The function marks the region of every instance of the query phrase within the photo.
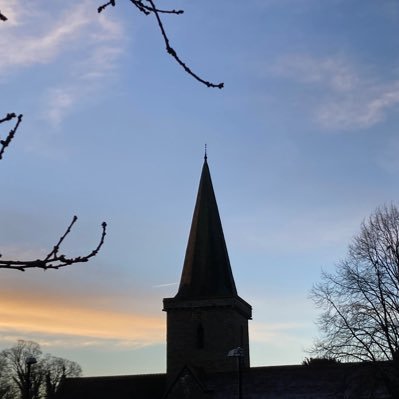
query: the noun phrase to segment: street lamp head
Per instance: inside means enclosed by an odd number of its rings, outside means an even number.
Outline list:
[[[240,347],[238,347],[229,351],[227,355],[229,357],[244,357],[244,349]]]
[[[37,359],[35,357],[31,356],[30,356],[28,357],[27,357],[25,361],[27,365],[31,365],[37,363]]]

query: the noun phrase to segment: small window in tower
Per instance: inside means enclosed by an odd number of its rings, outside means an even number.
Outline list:
[[[204,347],[204,330],[202,324],[200,323],[197,328],[197,349],[203,349]]]

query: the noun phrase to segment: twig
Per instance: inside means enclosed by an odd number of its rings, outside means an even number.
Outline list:
[[[13,139],[18,128],[22,120],[23,115],[21,114],[17,116],[17,121],[13,129],[10,130],[7,136],[4,140],[0,140],[0,161],[3,157],[3,155],[6,148],[10,143]],[[9,113],[2,119],[0,119],[0,124],[6,121],[12,120],[12,119],[16,117],[16,113]]]
[[[101,13],[104,9],[110,5],[115,6],[115,0],[111,0],[97,8],[98,13]]]
[[[140,12],[144,13],[146,15],[153,13],[155,16],[160,30],[166,46],[166,50],[168,54],[172,56],[175,60],[185,71],[187,73],[195,79],[208,87],[221,89],[224,87],[224,83],[220,83],[216,84],[209,81],[203,79],[191,70],[191,68],[187,66],[187,64],[181,60],[177,53],[171,45],[168,36],[166,32],[159,14],[163,13],[170,14],[174,14],[178,15],[183,13],[183,10],[164,10],[158,9],[155,5],[153,0],[146,0],[151,6],[144,5],[143,0],[130,0],[131,3],[138,8]],[[111,0],[106,3],[98,7],[98,12],[101,12],[110,5],[114,7],[116,4],[116,0]]]
[[[190,69],[179,57],[174,49],[170,45],[170,43],[165,31],[161,20],[158,12],[156,9],[154,4],[152,0],[146,0],[152,5],[153,11],[155,15],[165,43],[167,52],[182,66],[185,71],[195,79],[209,87],[222,89],[224,87],[224,83],[215,84],[205,80],[201,78]]]
[[[0,123],[4,123],[2,122],[8,121],[16,117],[16,114],[14,113],[8,113],[4,118],[0,119]]]
[[[84,256],[72,257],[68,257],[63,254],[59,254],[60,247],[64,240],[70,233],[73,226],[77,222],[77,218],[75,215],[72,220],[72,221],[51,251],[42,259],[38,259],[31,261],[2,260],[0,254],[0,268],[24,271],[30,268],[39,268],[44,270],[51,269],[58,269],[72,264],[88,262],[89,259],[97,255],[97,254],[103,245],[105,240],[107,224],[104,222],[101,224],[102,230],[101,236],[98,245],[88,254]]]
[[[5,15],[1,13],[1,10],[0,13],[0,21],[7,21],[8,19]]]
[[[133,4],[140,9],[146,10],[146,15],[148,15],[155,10],[159,13],[170,14],[177,14],[175,15],[183,14],[184,12],[184,10],[166,10],[160,9],[153,7],[149,7],[142,3],[142,0],[130,0],[132,4]]]

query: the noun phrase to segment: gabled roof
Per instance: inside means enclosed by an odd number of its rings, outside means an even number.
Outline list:
[[[205,384],[202,377],[198,375],[197,371],[193,368],[185,365],[175,376],[171,381],[168,386],[162,399],[169,399],[182,398],[189,395],[190,398],[200,397],[201,398],[206,398],[210,397],[211,392]]]
[[[228,255],[221,222],[212,183],[209,169],[206,156],[205,157],[200,180],[197,198],[193,216],[180,284],[176,299],[190,299],[209,298],[236,297],[237,293]]]

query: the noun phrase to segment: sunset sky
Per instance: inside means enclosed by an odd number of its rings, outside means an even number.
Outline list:
[[[251,365],[300,364],[317,334],[317,310],[309,297],[310,287],[320,279],[321,270],[333,270],[362,221],[379,205],[399,201],[399,2],[395,0],[343,0],[157,1],[158,6],[185,9],[184,15],[163,17],[172,45],[192,69],[207,80],[225,83],[225,89],[210,89],[193,80],[168,56],[154,16],[145,17],[127,1],[121,0],[98,16],[96,9],[105,0],[0,0],[0,10],[9,20],[0,24],[0,116],[10,112],[25,114],[19,130],[0,164],[0,251],[4,259],[36,259],[52,248],[75,214],[80,218],[63,249],[67,255],[84,255],[97,245],[103,219],[109,224],[109,233],[101,253],[88,264],[75,265],[58,271],[0,271],[0,351],[22,338],[37,341],[46,352],[80,362],[85,375],[99,375],[165,372],[165,319],[161,300],[177,292],[206,143],[208,147],[208,159],[238,293],[253,306],[253,319],[250,323]],[[13,124],[1,124],[0,139]]]

